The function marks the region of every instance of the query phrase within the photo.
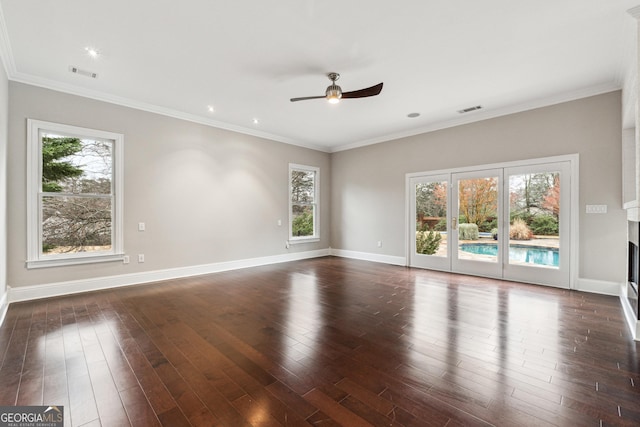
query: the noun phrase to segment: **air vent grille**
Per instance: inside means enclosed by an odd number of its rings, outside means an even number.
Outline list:
[[[76,74],[91,78],[97,78],[98,74],[87,70],[84,70],[74,66],[69,66],[69,71],[75,74]]]
[[[474,106],[458,110],[458,113],[462,114],[467,113],[474,111],[479,110],[483,108],[481,105],[476,105],[478,106]]]

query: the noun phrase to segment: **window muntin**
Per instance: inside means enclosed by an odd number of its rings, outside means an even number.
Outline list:
[[[317,241],[319,238],[318,225],[318,201],[319,169],[311,166],[295,165],[291,164],[289,168],[289,240],[292,242],[300,242]]]
[[[29,195],[28,210],[29,219],[28,240],[28,268],[122,259],[122,149],[123,135],[52,123],[29,120]]]

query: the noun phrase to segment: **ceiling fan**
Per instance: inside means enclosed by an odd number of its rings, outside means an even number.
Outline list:
[[[338,103],[340,99],[359,98],[369,97],[378,95],[381,91],[383,86],[382,82],[371,87],[349,92],[343,92],[340,86],[336,85],[336,81],[340,78],[340,74],[333,72],[327,75],[332,83],[326,88],[325,95],[319,96],[313,96],[293,98],[290,99],[291,102],[295,102],[305,100],[325,98],[331,103]]]

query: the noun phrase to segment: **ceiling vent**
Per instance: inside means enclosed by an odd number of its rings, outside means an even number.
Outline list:
[[[462,114],[467,113],[478,110],[482,109],[482,106],[480,105],[476,105],[478,106],[469,107],[464,109],[458,110],[458,113]]]
[[[90,71],[84,70],[74,66],[70,66],[69,69],[70,72],[87,77],[93,78],[97,78],[98,74]]]

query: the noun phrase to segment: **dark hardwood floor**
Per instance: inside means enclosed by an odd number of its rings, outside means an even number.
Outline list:
[[[549,288],[329,257],[215,274],[149,285],[130,287],[11,305],[0,333],[0,405],[64,405],[66,425],[81,426],[290,426],[305,425],[334,426],[548,426],[640,426],[640,364],[637,344],[630,338],[618,298]]]

